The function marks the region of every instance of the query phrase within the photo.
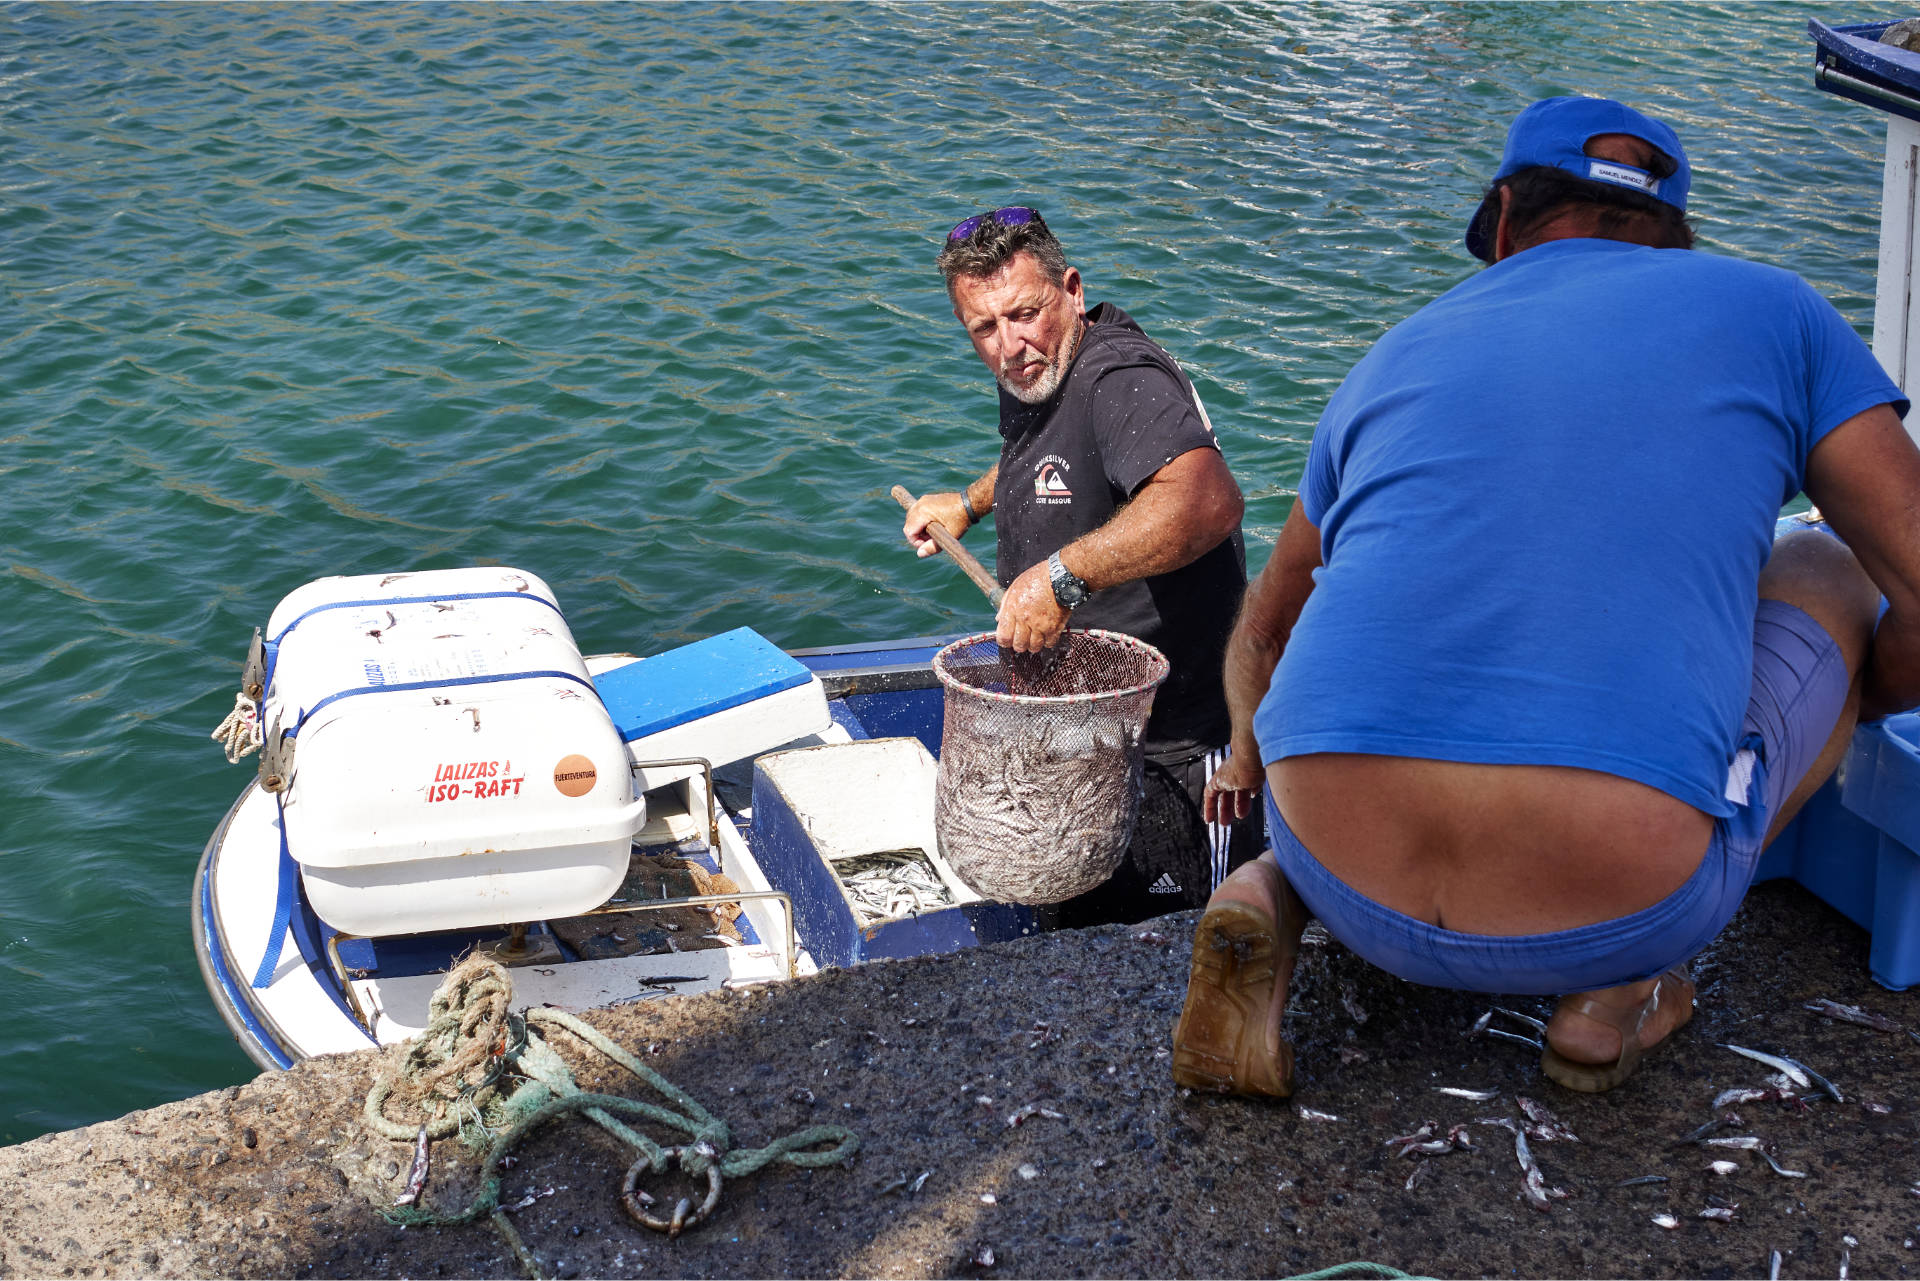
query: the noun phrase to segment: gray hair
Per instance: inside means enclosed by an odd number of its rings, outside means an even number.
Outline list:
[[[1060,287],[1069,266],[1063,247],[1036,212],[1035,218],[1025,223],[1007,225],[990,216],[986,217],[963,239],[946,241],[938,257],[937,265],[945,280],[950,297],[955,283],[960,277],[985,278],[997,274],[1017,255],[1024,252],[1032,255],[1052,284]]]

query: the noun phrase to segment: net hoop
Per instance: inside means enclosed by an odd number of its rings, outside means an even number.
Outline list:
[[[1106,646],[1131,651],[1146,656],[1150,675],[1138,683],[1119,689],[1058,694],[1025,694],[988,690],[959,679],[950,668],[950,659],[964,650],[994,641],[995,632],[976,633],[956,640],[943,647],[932,659],[932,670],[946,690],[987,701],[1030,707],[1040,707],[1097,702],[1134,696],[1156,690],[1170,672],[1170,661],[1155,647],[1132,636],[1102,629],[1071,629],[1062,635],[1061,644],[1067,644],[1069,636],[1093,638]]]

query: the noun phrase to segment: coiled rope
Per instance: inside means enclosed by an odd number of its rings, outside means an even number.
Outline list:
[[[741,1178],[777,1161],[808,1169],[843,1163],[858,1151],[859,1136],[845,1127],[815,1124],[759,1148],[733,1148],[729,1127],[688,1094],[585,1022],[557,1008],[535,1008],[523,1016],[511,1013],[511,981],[505,969],[490,958],[474,954],[455,968],[430,1000],[428,1028],[389,1057],[390,1066],[370,1090],[363,1109],[368,1126],[387,1138],[412,1142],[423,1124],[430,1140],[457,1134],[471,1147],[486,1146],[484,1182],[469,1205],[444,1213],[419,1206],[386,1209],[389,1222],[446,1227],[490,1216],[531,1276],[539,1276],[537,1265],[500,1207],[501,1159],[538,1126],[581,1112],[640,1154],[626,1181],[630,1190],[639,1169],[662,1175],[675,1157],[685,1173],[714,1180]],[[672,1106],[581,1090],[552,1040],[563,1030],[624,1068],[665,1097]],[[679,1131],[688,1141],[669,1148],[619,1119],[634,1118]],[[388,1102],[397,1100],[413,1118],[402,1122],[389,1114]],[[642,1218],[629,1193],[629,1211]],[[670,1232],[681,1230],[678,1211]]]

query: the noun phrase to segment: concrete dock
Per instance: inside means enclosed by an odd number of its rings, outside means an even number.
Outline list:
[[[1801,1008],[1822,996],[1920,1027],[1920,995],[1879,989],[1866,973],[1866,935],[1793,885],[1761,886],[1731,927],[1696,963],[1701,1005],[1694,1021],[1611,1095],[1575,1096],[1545,1081],[1526,1046],[1464,1034],[1492,1003],[1543,1016],[1549,1003],[1416,988],[1385,976],[1323,938],[1305,949],[1287,1023],[1300,1061],[1293,1105],[1185,1095],[1170,1085],[1166,1044],[1182,996],[1194,914],[823,974],[775,988],[653,1000],[591,1014],[589,1020],[730,1124],[736,1147],[755,1147],[819,1121],[855,1128],[864,1144],[849,1166],[809,1171],[777,1166],[727,1184],[713,1219],[673,1240],[635,1225],[618,1205],[630,1150],[581,1116],[534,1132],[504,1179],[509,1204],[552,1188],[510,1217],[545,1276],[1237,1276],[1294,1274],[1361,1259],[1429,1276],[1765,1277],[1778,1250],[1782,1277],[1905,1277],[1920,1265],[1920,1041],[1829,1021]],[[411,1147],[368,1132],[360,1108],[382,1062],[373,1052],[312,1061],[229,1089],[0,1150],[0,1276],[520,1277],[523,1268],[491,1223],[402,1229],[382,1217],[405,1183]],[[1790,1054],[1833,1080],[1846,1100],[1740,1105],[1725,1135],[1755,1134],[1798,1179],[1776,1175],[1758,1153],[1674,1143],[1711,1118],[1714,1095],[1768,1074],[1720,1042]],[[1570,1193],[1543,1213],[1524,1203],[1512,1135],[1477,1118],[1515,1115],[1516,1093],[1548,1106],[1579,1140],[1531,1144],[1548,1184]],[[451,1140],[437,1144],[425,1201],[440,1210],[464,1205],[480,1181],[480,1156]],[[1404,1159],[1385,1144],[1428,1120],[1468,1124],[1474,1150]],[[644,1098],[642,1085],[564,1044],[582,1086]],[[1440,1086],[1500,1091],[1484,1103],[1436,1092]],[[1732,1208],[1730,1222],[1698,1217],[1708,1207]]]

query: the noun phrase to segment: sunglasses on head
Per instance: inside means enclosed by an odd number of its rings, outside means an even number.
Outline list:
[[[1039,222],[1044,227],[1044,220],[1036,209],[1018,206],[1001,208],[972,216],[955,225],[948,234],[947,242],[966,240],[984,223],[990,222],[1009,227]]]

